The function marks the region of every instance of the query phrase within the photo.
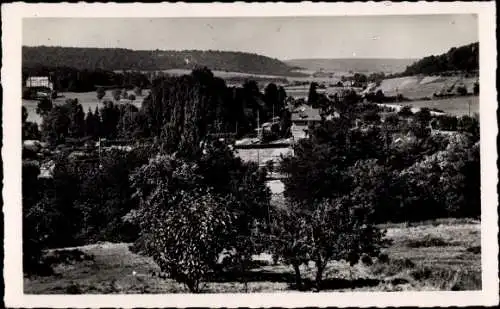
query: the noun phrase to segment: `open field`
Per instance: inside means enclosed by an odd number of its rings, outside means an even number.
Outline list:
[[[280,79],[285,78],[285,76],[281,75],[275,75],[257,74],[240,72],[222,71],[216,70],[212,70],[212,73],[216,76],[221,78],[242,77],[246,77],[250,78],[255,77],[259,78]],[[188,69],[168,69],[170,70],[165,70],[162,72],[172,75],[186,75],[191,74],[192,71]]]
[[[59,97],[54,101],[54,104],[63,104],[66,99],[77,99],[82,106],[85,113],[86,113],[90,107],[94,113],[96,106],[103,107],[103,103],[102,105],[97,98],[95,90],[94,92],[84,92],[80,93],[70,92],[63,92],[59,93]],[[36,108],[39,101],[33,100],[26,100],[22,99],[22,105],[26,107],[28,111],[28,117],[27,121],[34,122],[41,125],[42,120],[40,116],[36,113]],[[148,90],[143,91],[143,96],[137,96],[133,104],[140,107],[145,96],[148,94]],[[112,95],[110,90],[107,90],[105,97],[100,101],[110,100],[114,102]],[[124,103],[128,103],[129,100],[122,99],[121,102]],[[133,93],[130,90],[129,93]]]
[[[290,66],[294,66],[303,68],[308,70],[319,71],[319,70],[341,72],[346,72],[350,71],[362,73],[379,72],[392,73],[401,72],[405,70],[407,66],[413,63],[416,59],[377,59],[355,58],[349,59],[295,59],[284,61]]]
[[[390,291],[413,290],[481,290],[480,221],[468,220],[442,219],[418,224],[389,224],[384,226],[387,230],[387,238],[392,239],[392,244],[384,250],[390,260],[375,259],[373,265],[358,264],[351,268],[344,262],[333,262],[328,265],[324,278],[325,290],[336,291]],[[79,260],[69,259],[64,262],[54,262],[55,274],[51,276],[24,278],[24,291],[28,294],[128,293],[173,293],[188,292],[183,286],[170,279],[161,278],[156,274],[160,269],[151,259],[130,252],[128,243],[101,243],[75,248],[75,253]],[[263,292],[292,290],[293,274],[291,267],[279,264],[273,265],[269,255],[264,254],[254,259],[260,261],[259,265],[247,273],[237,276],[230,274],[216,278],[207,283],[204,292]],[[306,283],[313,278],[315,268],[311,265],[301,268]],[[241,282],[243,277],[248,282],[247,287]],[[57,252],[51,251],[50,255],[55,256]]]
[[[463,84],[469,93],[473,93],[473,86],[477,79],[476,77],[462,78],[454,76],[449,77],[431,76],[410,76],[406,77],[402,77],[383,80],[379,87],[374,90],[382,90],[385,95],[389,96],[393,96],[399,93],[408,98],[415,99],[427,97],[432,98],[433,94],[449,89],[455,85]]]
[[[441,110],[452,115],[457,116],[469,115],[469,102],[470,104],[470,113],[471,117],[474,113],[479,113],[480,109],[479,102],[479,96],[467,96],[463,97],[457,97],[445,99],[428,100],[405,102],[400,102],[396,104],[403,105],[410,105],[416,108],[421,108],[425,107],[430,108],[436,108]],[[490,103],[494,105],[494,102]]]

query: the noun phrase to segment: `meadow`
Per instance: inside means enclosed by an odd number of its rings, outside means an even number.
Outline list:
[[[431,108],[438,109],[455,116],[460,116],[469,115],[469,103],[470,105],[470,116],[473,116],[474,113],[479,113],[480,109],[479,102],[479,96],[466,96],[464,97],[457,97],[444,99],[426,100],[406,102],[399,102],[398,105],[409,105],[416,108]]]
[[[359,263],[352,267],[343,261],[332,262],[327,267],[325,274],[325,291],[392,291],[481,290],[480,222],[472,219],[437,219],[431,221],[408,224],[387,224],[380,226],[387,231],[386,237],[392,241],[379,258],[375,258],[371,263]],[[47,251],[46,259],[52,259],[55,273],[49,276],[39,276],[24,279],[24,292],[28,294],[133,293],[179,293],[188,292],[184,286],[164,276],[152,259],[130,252],[128,243],[98,243],[85,246]],[[203,292],[214,293],[263,292],[290,291],[294,289],[292,267],[278,263],[274,264],[269,254],[254,256],[255,266],[248,273],[236,274],[230,273],[207,282]],[[308,281],[313,279],[313,264],[301,266],[307,288]]]
[[[89,107],[94,113],[96,106],[103,107],[103,102],[107,100],[114,101],[112,97],[111,91],[107,90],[105,95],[103,99],[99,102],[97,98],[96,92],[84,92],[80,93],[74,92],[62,92],[58,94],[60,96],[52,102],[55,104],[63,104],[66,99],[78,99],[78,101],[82,106],[85,113],[89,110]],[[42,120],[41,116],[36,113],[36,108],[39,101],[33,100],[26,100],[22,99],[22,105],[26,107],[28,111],[28,116],[27,121],[34,122],[41,125]],[[132,102],[135,106],[140,107],[144,98],[147,94],[148,91],[143,91],[143,96],[136,96],[136,100]],[[120,103],[129,103],[129,100],[122,99]],[[130,90],[129,93],[133,93]]]
[[[469,93],[473,93],[473,85],[477,78],[473,77],[464,78],[452,76],[451,77],[431,76],[410,76],[406,77],[402,77],[386,79],[381,82],[380,86],[375,89],[375,91],[382,90],[385,95],[389,96],[393,96],[400,94],[407,98],[414,99],[420,99],[425,97],[432,98],[433,94],[445,91],[455,86],[463,83]]]

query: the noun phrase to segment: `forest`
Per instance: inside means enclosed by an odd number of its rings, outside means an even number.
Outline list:
[[[131,71],[159,71],[171,69],[193,69],[199,66],[204,66],[213,70],[259,74],[289,76],[301,76],[293,71],[294,67],[289,66],[279,60],[255,54],[240,52],[186,50],[182,51],[142,50],[135,50],[111,48],[80,48],[39,46],[35,47],[23,46],[22,51],[22,59],[23,67],[31,69],[40,66],[56,68],[61,67],[70,67],[80,70],[94,71],[98,69],[108,71],[126,70]]]
[[[434,55],[422,58],[406,68],[404,72],[399,75],[403,76],[408,76],[420,74],[430,75],[439,74],[456,71],[471,73],[478,73],[479,67],[479,42],[474,43],[458,47],[453,47],[446,53],[439,55]]]

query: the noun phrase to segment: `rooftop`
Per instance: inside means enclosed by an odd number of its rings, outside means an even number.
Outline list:
[[[313,107],[306,105],[304,105],[297,108],[292,112],[292,116],[291,118],[292,122],[295,121],[320,121],[322,120],[320,114],[320,109],[312,108]]]

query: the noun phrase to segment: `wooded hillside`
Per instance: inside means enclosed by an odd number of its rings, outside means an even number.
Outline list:
[[[208,67],[213,70],[240,72],[259,74],[280,75],[294,75],[293,68],[278,60],[260,55],[240,52],[185,50],[187,51],[166,51],[156,50],[152,51],[111,48],[89,48],[55,47],[40,46],[32,47],[23,46],[22,51],[23,68],[31,68],[39,66],[54,67],[69,67],[81,70],[94,70],[98,69],[107,70],[147,70],[192,69],[198,66]]]
[[[479,42],[474,43],[458,47],[453,47],[446,53],[439,55],[433,55],[425,57],[409,66],[406,69],[402,75],[409,75],[424,74],[429,75],[452,71],[456,71],[471,72],[479,70]]]

